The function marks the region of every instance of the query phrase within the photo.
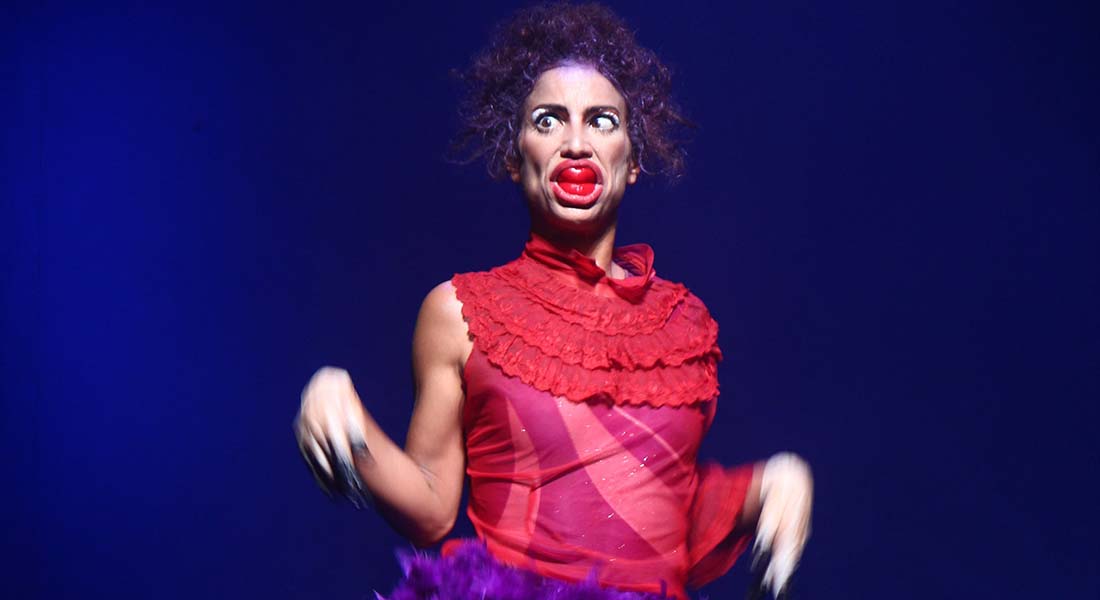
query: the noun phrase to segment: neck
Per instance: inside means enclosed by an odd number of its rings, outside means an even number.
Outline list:
[[[612,222],[609,226],[600,231],[597,235],[593,235],[568,231],[537,224],[532,224],[532,232],[561,248],[573,249],[590,258],[612,278],[619,278],[623,276],[621,268],[614,264],[612,259],[616,232],[616,223]]]

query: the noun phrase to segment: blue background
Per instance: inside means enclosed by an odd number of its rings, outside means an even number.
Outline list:
[[[193,3],[170,5],[44,2],[9,5],[0,21],[2,323],[5,597],[224,598],[367,598],[371,589],[388,591],[399,573],[392,551],[404,544],[376,515],[326,500],[309,477],[290,432],[300,390],[317,366],[348,367],[366,403],[388,431],[401,440],[412,404],[407,352],[422,295],[454,272],[488,268],[517,256],[526,234],[526,215],[511,183],[489,181],[481,166],[457,166],[444,159],[458,121],[452,68],[462,67],[512,7],[508,3],[366,6]],[[678,98],[697,124],[686,180],[675,186],[645,180],[627,194],[619,241],[653,244],[660,275],[686,283],[707,302],[721,327],[723,399],[705,453],[732,465],[793,449],[813,463],[817,487],[814,532],[801,572],[802,598],[1099,598],[1096,427],[1100,394],[1098,94],[1098,20],[1089,3],[929,2],[612,3],[677,73]],[[742,598],[748,577],[744,561],[705,591],[711,598]]]

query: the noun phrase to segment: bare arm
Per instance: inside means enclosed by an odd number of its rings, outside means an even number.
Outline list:
[[[413,342],[413,366],[416,400],[404,450],[394,444],[362,405],[345,370],[321,368],[306,387],[296,427],[299,442],[323,486],[334,481],[333,468],[340,469],[340,463],[351,464],[376,501],[378,509],[396,529],[419,546],[435,543],[450,531],[457,515],[463,481],[464,455],[460,414],[463,402],[462,369],[472,347],[453,288],[448,281],[432,290],[421,307]]]

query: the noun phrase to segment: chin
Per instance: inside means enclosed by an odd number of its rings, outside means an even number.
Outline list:
[[[577,236],[598,236],[614,223],[615,207],[609,204],[609,196],[606,192],[589,206],[583,207],[570,206],[559,201],[550,189],[540,189],[536,201],[527,201],[533,224],[538,223],[545,227],[549,232],[557,232]]]
[[[576,235],[598,235],[608,227],[611,220],[607,218],[603,211],[597,205],[590,208],[584,209],[564,207],[558,207],[547,215],[542,215],[541,220],[553,230]]]

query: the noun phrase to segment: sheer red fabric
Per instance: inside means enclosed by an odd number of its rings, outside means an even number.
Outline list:
[[[574,251],[565,252],[534,236],[519,259],[487,272],[456,275],[453,280],[475,347],[465,367],[466,400],[463,414],[471,492],[468,515],[495,558],[552,577],[580,581],[594,573],[601,584],[631,590],[661,592],[683,599],[685,584],[699,586],[725,573],[749,540],[736,527],[753,469],[696,465],[697,449],[712,419],[717,395],[717,326],[702,303],[682,286],[655,277],[650,247],[641,245],[616,250],[615,261],[632,274],[624,280],[611,280],[593,261]]]

